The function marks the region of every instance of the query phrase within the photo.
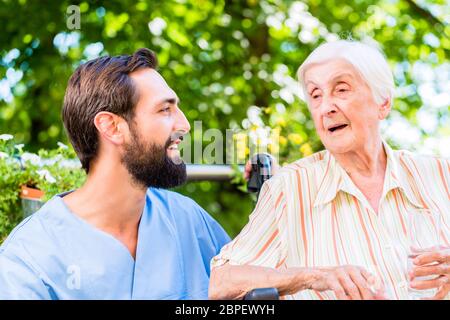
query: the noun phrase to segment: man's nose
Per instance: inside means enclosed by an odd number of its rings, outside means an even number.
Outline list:
[[[190,131],[191,127],[186,117],[182,111],[177,106],[177,118],[175,124],[175,130],[184,133],[182,134],[186,134]]]

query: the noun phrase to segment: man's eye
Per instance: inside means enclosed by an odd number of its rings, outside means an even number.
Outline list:
[[[160,112],[169,112],[170,111],[170,107],[168,107],[161,109]]]

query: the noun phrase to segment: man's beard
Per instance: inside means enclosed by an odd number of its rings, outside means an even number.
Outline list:
[[[186,166],[181,158],[171,159],[167,154],[168,147],[178,138],[182,138],[180,134],[175,137],[169,137],[164,146],[158,145],[154,143],[146,143],[140,139],[138,133],[132,128],[130,128],[131,136],[131,142],[125,145],[125,152],[121,160],[136,183],[141,186],[167,189],[182,185],[187,180]]]

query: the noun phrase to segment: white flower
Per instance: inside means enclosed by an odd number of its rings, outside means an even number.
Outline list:
[[[4,153],[5,152],[0,152],[0,159],[4,158],[8,158],[9,157],[8,154]]]
[[[15,145],[15,148],[20,151],[22,151],[22,150],[24,146],[24,144],[17,144],[19,145]]]
[[[148,26],[151,33],[156,36],[161,36],[162,33],[167,26],[167,24],[163,18],[157,17],[148,23]]]
[[[71,169],[75,168],[75,169],[83,167],[81,166],[81,162],[77,159],[70,159],[68,160],[64,160],[59,163],[59,166],[62,168],[67,168]]]
[[[13,135],[7,134],[4,134],[0,135],[0,140],[8,141],[9,140],[13,139]]]
[[[50,183],[55,183],[56,181],[56,179],[52,176],[48,170],[44,169],[42,170],[38,170],[37,172],[41,178],[45,178],[46,181]]]
[[[64,144],[61,142],[57,142],[57,145],[62,149],[68,149],[68,146]]]
[[[41,158],[37,155],[33,153],[30,153],[26,152],[22,154],[21,157],[24,162],[29,162],[33,165],[40,165],[41,163]]]
[[[56,159],[54,160],[59,161],[64,160],[64,159],[63,155],[59,154],[53,157],[53,159]]]
[[[261,110],[259,107],[255,106],[250,106],[247,111],[247,119],[253,124],[259,126],[263,126],[263,123],[261,117]]]

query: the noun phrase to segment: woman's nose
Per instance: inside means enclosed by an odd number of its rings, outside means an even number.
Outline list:
[[[338,109],[336,105],[333,100],[329,98],[323,97],[321,107],[321,115],[324,116],[329,116],[334,113],[336,113]]]

